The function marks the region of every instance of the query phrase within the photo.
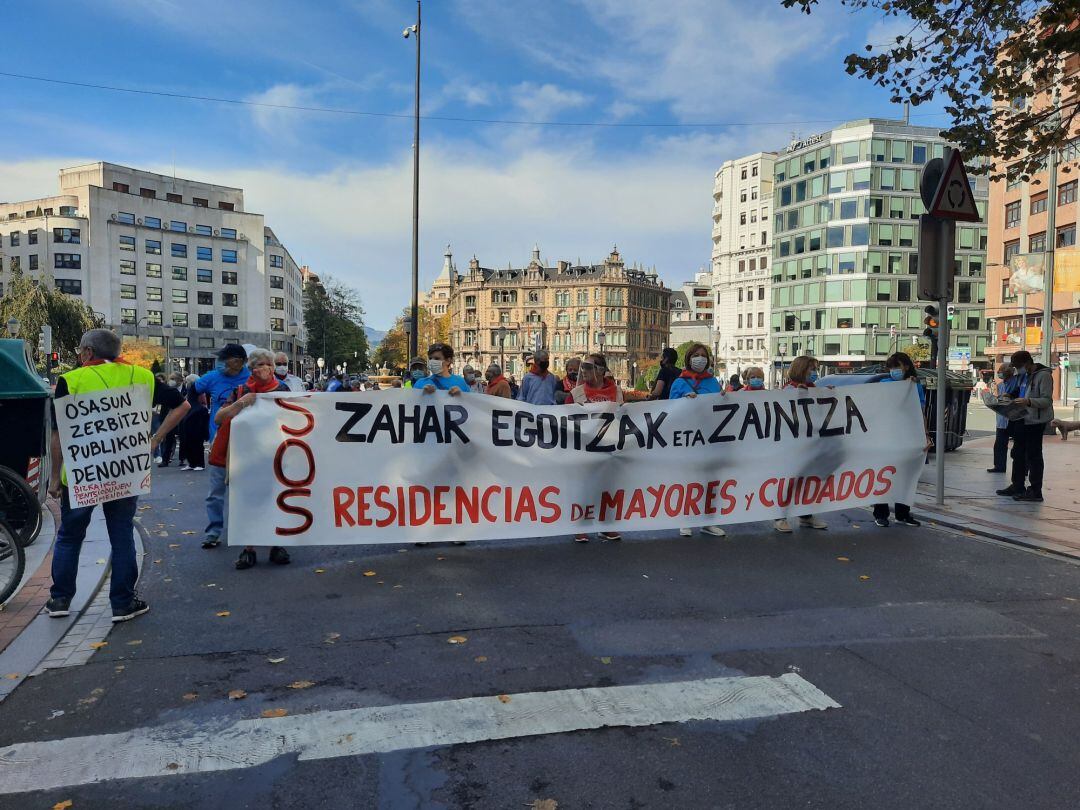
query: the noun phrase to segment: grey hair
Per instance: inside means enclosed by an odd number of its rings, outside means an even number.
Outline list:
[[[93,351],[95,358],[106,360],[114,360],[121,354],[122,342],[120,336],[110,330],[102,328],[96,328],[86,331],[80,340],[79,348],[88,348]]]
[[[189,385],[194,384],[200,377],[196,374],[190,374],[184,377],[184,382]]]
[[[268,361],[270,365],[275,365],[275,353],[265,348],[256,348],[248,352],[247,361],[247,365],[252,368],[258,363]]]
[[[495,363],[490,363],[485,371],[490,371],[493,369],[495,370],[497,375],[502,374],[502,367]]]

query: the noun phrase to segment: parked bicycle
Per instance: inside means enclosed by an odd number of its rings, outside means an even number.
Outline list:
[[[25,552],[22,545],[18,542],[16,534],[5,521],[0,520],[0,605],[4,605],[18,587],[22,579],[25,568]]]
[[[30,545],[37,538],[42,526],[41,506],[35,493],[24,479],[17,473],[8,467],[0,466],[0,519],[6,522],[14,533],[19,544],[24,547]]]

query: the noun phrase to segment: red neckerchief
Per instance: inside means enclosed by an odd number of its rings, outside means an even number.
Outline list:
[[[501,374],[487,382],[487,387],[491,388],[495,386],[501,382],[505,381],[505,376]]]
[[[707,369],[700,373],[694,372],[690,369],[684,369],[679,377],[684,378],[690,378],[694,379],[699,383],[703,380],[711,376],[712,376]]]
[[[598,401],[615,401],[617,396],[617,386],[615,382],[612,378],[605,378],[605,385],[599,388],[595,388],[586,383],[584,384],[586,397],[588,401]]]
[[[264,393],[277,391],[282,382],[273,375],[267,382],[260,382],[253,375],[245,382],[243,387],[252,393]]]
[[[562,381],[564,391],[568,393],[579,384],[577,380],[571,380],[567,375]]]

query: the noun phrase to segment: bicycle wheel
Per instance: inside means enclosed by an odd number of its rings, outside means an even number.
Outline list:
[[[14,532],[20,544],[26,546],[32,543],[37,537],[42,525],[41,509],[37,497],[26,481],[17,473],[8,467],[0,466],[0,520],[6,521]]]
[[[0,520],[0,605],[4,604],[15,591],[21,581],[25,568],[25,551],[17,540],[16,535],[4,521]]]

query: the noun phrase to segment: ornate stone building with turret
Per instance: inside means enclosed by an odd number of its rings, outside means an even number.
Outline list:
[[[490,362],[502,363],[505,373],[520,376],[525,372],[524,355],[541,346],[550,352],[553,371],[562,372],[566,359],[600,351],[606,355],[610,371],[626,385],[636,367],[658,357],[669,336],[669,291],[654,271],[625,265],[616,247],[600,264],[586,265],[560,261],[550,267],[541,261],[539,247],[535,247],[527,267],[494,269],[483,267],[474,255],[465,272],[459,274],[448,246],[442,270],[425,299],[425,306],[438,315],[440,306],[448,306],[451,314],[451,342],[457,354],[455,368],[470,364],[482,371]]]

